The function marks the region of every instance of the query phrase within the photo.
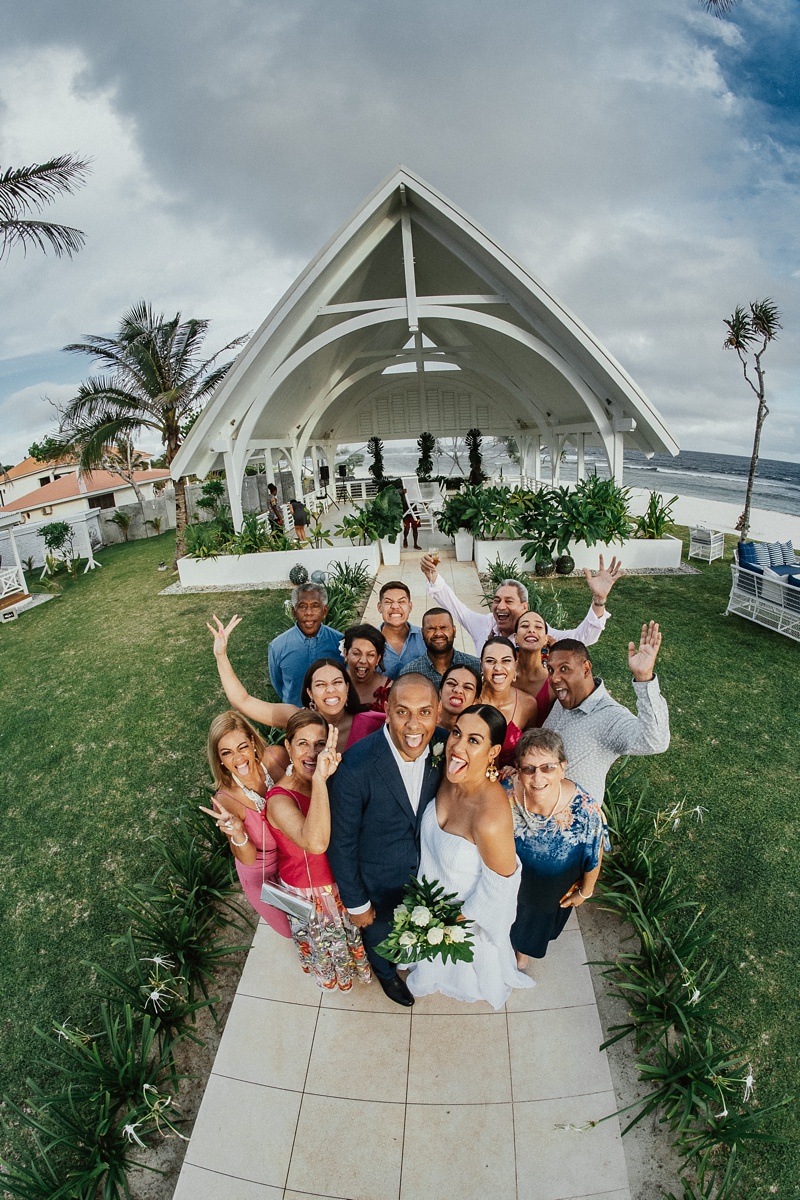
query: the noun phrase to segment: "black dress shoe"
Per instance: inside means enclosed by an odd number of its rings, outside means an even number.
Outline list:
[[[389,979],[385,979],[378,977],[378,981],[387,997],[394,1002],[405,1007],[411,1007],[414,1003],[414,998],[404,981],[397,975]]]

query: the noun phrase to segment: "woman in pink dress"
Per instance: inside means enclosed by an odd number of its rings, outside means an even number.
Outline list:
[[[385,713],[362,710],[358,695],[346,669],[340,661],[328,657],[315,660],[306,671],[301,691],[307,706],[320,712],[329,723],[337,728],[340,746],[345,750],[356,741],[379,728],[385,721]],[[304,710],[293,704],[277,703],[261,700],[249,694],[235,673],[228,657],[227,648],[229,636],[242,619],[235,615],[225,627],[215,615],[215,625],[206,624],[214,639],[214,653],[222,686],[232,707],[258,723],[285,729],[291,717]]]
[[[303,970],[313,975],[320,988],[348,991],[355,978],[367,984],[371,980],[370,970],[359,931],[352,923],[342,903],[325,854],[330,840],[330,811],[327,782],[338,766],[342,756],[337,751],[338,732],[318,712],[299,710],[288,721],[285,744],[290,760],[286,773],[267,795],[266,819],[277,846],[279,881],[293,892],[314,902],[314,911],[308,921],[290,918],[291,935],[297,948]]]
[[[526,611],[517,620],[515,635],[518,653],[516,684],[518,689],[527,693],[535,699],[537,704],[536,727],[542,726],[555,701],[555,696],[551,686],[547,666],[547,657],[552,640],[545,619],[535,612]]]
[[[271,747],[242,715],[230,709],[213,719],[207,741],[207,756],[217,789],[213,799],[214,809],[200,808],[213,817],[228,841],[235,860],[237,873],[246,897],[253,907],[273,929],[285,937],[291,937],[287,915],[261,901],[262,878],[273,879],[276,873],[278,857],[276,843],[263,817],[267,793],[274,785],[274,779],[284,776],[289,754],[281,747]]]

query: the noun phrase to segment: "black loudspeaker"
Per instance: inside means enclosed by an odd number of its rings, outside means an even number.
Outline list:
[[[322,464],[319,468],[320,485],[327,487],[330,481],[330,475],[329,466]]]
[[[337,470],[337,474],[340,479],[345,479],[347,472],[346,464],[339,464],[336,469]]]

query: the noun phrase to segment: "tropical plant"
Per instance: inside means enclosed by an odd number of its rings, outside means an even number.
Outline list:
[[[164,445],[167,465],[172,462],[182,441],[181,425],[202,406],[232,366],[232,361],[216,365],[220,356],[240,345],[246,337],[235,338],[207,360],[200,357],[201,346],[210,326],[208,321],[194,318],[183,321],[179,312],[171,319],[155,312],[146,302],[140,302],[123,315],[115,338],[87,334],[84,341],[66,346],[67,351],[90,355],[111,374],[93,376],[84,381],[60,414],[59,438],[78,449],[80,469],[86,471],[100,466],[107,446],[135,436],[144,428],[158,432]],[[175,480],[176,516],[176,560],[185,552],[186,507],[185,480]]]
[[[344,515],[341,522],[334,531],[335,536],[347,538],[352,542],[361,545],[365,545],[374,541],[378,537],[373,517],[367,505],[353,513]]]
[[[375,528],[375,537],[385,539],[394,544],[401,531],[402,526],[403,506],[398,490],[391,486],[381,490],[365,508]]]
[[[241,555],[266,551],[272,548],[270,531],[265,521],[259,521],[256,513],[247,513],[243,518],[241,529],[228,539],[223,548],[225,553],[236,555]]]
[[[124,541],[127,542],[129,538],[129,528],[131,524],[132,518],[131,514],[117,508],[113,514],[107,518],[109,523],[113,523],[119,528],[123,535]]]
[[[307,526],[306,533],[306,540],[310,543],[312,547],[319,549],[326,545],[330,547],[333,543],[326,530],[321,520],[316,516],[312,516],[312,522]]]
[[[420,454],[416,472],[419,479],[425,481],[430,480],[433,470],[433,455],[436,445],[436,440],[433,434],[429,432],[422,432],[417,440],[417,444]]]
[[[187,526],[185,538],[186,556],[196,559],[214,559],[222,552],[223,538],[218,527],[212,523],[198,523]]]
[[[160,536],[163,520],[162,516],[156,516],[150,519],[146,519],[145,524],[152,526],[156,536]]]
[[[209,478],[202,484],[201,494],[196,501],[196,506],[216,516],[219,509],[226,497],[226,484],[221,478]]]
[[[368,450],[372,458],[372,462],[368,468],[370,474],[376,483],[380,483],[384,478],[384,470],[383,453],[384,445],[382,440],[378,436],[374,436],[369,439],[367,446]]]
[[[75,575],[77,570],[77,556],[74,549],[74,531],[70,523],[66,521],[56,521],[43,525],[38,531],[46,545],[45,562],[47,572],[52,575],[58,568],[61,562],[71,574]]]
[[[469,456],[469,469],[468,482],[474,486],[478,486],[488,478],[483,471],[482,462],[482,435],[479,429],[471,428],[467,433],[465,439]]]
[[[60,195],[70,194],[83,183],[90,168],[89,161],[70,155],[61,155],[42,164],[6,169],[0,176],[0,261],[13,244],[21,245],[24,253],[29,246],[36,246],[44,252],[51,248],[58,258],[65,254],[70,257],[84,246],[85,236],[79,229],[36,219],[30,215],[39,211]]]
[[[741,540],[746,540],[749,534],[751,501],[758,461],[762,428],[769,411],[765,399],[765,371],[762,365],[762,358],[770,343],[776,339],[778,331],[781,327],[780,312],[769,298],[750,303],[746,311],[742,306],[737,306],[732,316],[724,321],[728,334],[722,346],[735,350],[741,364],[745,380],[757,399],[757,408],[753,447],[747,483],[744,509],[737,526],[740,530]],[[751,377],[750,370],[755,371],[755,380]]]
[[[634,534],[637,538],[661,539],[673,523],[672,516],[673,505],[678,501],[678,496],[674,495],[669,501],[665,501],[663,495],[651,491],[646,512],[634,519],[632,527]]]
[[[74,447],[63,444],[59,439],[49,436],[40,443],[34,442],[28,449],[28,455],[41,463],[47,463],[63,461],[74,456]]]

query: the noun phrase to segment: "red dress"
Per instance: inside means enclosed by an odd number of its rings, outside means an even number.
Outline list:
[[[549,714],[555,702],[550,689],[550,681],[548,678],[542,687],[535,697],[537,705],[536,727],[541,727]]]

